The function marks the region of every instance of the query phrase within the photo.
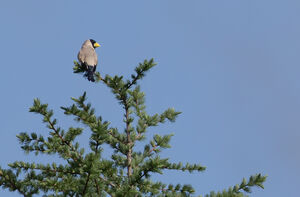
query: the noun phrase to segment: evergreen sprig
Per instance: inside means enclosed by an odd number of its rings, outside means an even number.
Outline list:
[[[251,187],[252,187],[256,186],[261,188],[264,189],[263,183],[266,181],[267,176],[262,176],[261,174],[257,174],[250,177],[248,181],[244,178],[241,183],[229,188],[228,190],[224,190],[221,192],[216,193],[212,191],[210,194],[205,195],[205,197],[239,197],[248,196],[241,192],[242,191],[243,191],[247,193],[251,193]]]
[[[74,61],[74,65],[73,70],[74,73],[82,73],[86,71],[86,70],[85,66],[81,64],[76,61]]]
[[[129,79],[125,79],[121,76],[112,76],[106,75],[102,78],[99,72],[95,72],[96,82],[102,82],[109,88],[124,110],[123,116],[124,129],[120,130],[112,126],[110,122],[103,119],[87,100],[86,92],[77,98],[72,98],[73,104],[61,108],[66,116],[72,116],[76,122],[81,124],[85,127],[72,127],[65,129],[59,127],[57,121],[53,116],[53,110],[48,109],[48,104],[42,104],[39,99],[34,99],[33,106],[28,111],[41,115],[43,121],[46,125],[48,133],[47,137],[43,134],[22,132],[17,136],[23,150],[27,153],[54,155],[58,156],[63,160],[44,164],[32,162],[18,161],[9,164],[10,169],[7,170],[0,168],[0,185],[12,191],[17,191],[24,196],[31,196],[42,193],[46,196],[92,196],[131,197],[158,196],[163,197],[178,197],[191,196],[196,192],[191,185],[175,185],[152,181],[151,176],[158,173],[163,174],[165,170],[175,170],[193,172],[203,172],[206,168],[199,164],[181,163],[171,163],[168,158],[161,157],[161,151],[170,147],[170,141],[173,134],[154,134],[151,140],[146,141],[146,134],[150,127],[155,127],[168,121],[174,122],[180,113],[173,108],[169,108],[161,113],[148,114],[145,103],[145,96],[138,83],[156,64],[152,58],[139,64]],[[257,186],[262,188],[266,177],[259,174],[250,177],[248,181],[244,179],[241,184],[217,193],[212,192],[205,197],[244,196],[244,193],[249,193],[252,187]],[[76,139],[81,133],[90,131],[89,150],[85,151]],[[75,61],[73,69],[74,73],[82,73],[86,71],[82,65]],[[101,154],[110,147],[113,151],[110,158],[105,158]],[[140,152],[136,146],[137,142],[144,143],[144,149]]]

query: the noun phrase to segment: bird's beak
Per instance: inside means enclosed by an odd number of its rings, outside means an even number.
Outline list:
[[[96,48],[102,46],[100,44],[96,42],[95,44],[94,42],[94,47]]]

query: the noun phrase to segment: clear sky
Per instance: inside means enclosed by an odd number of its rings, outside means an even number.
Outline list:
[[[83,41],[92,37],[103,46],[97,49],[99,60],[98,70],[102,74],[130,76],[135,66],[146,58],[154,57],[158,64],[141,83],[142,90],[146,93],[146,104],[150,113],[161,112],[170,106],[182,112],[176,123],[154,128],[157,133],[175,133],[171,142],[172,148],[162,153],[173,161],[181,161],[201,164],[208,167],[205,172],[192,174],[168,172],[163,176],[158,176],[154,178],[170,183],[190,183],[196,188],[196,194],[205,194],[212,190],[221,190],[240,182],[243,178],[259,172],[269,175],[264,190],[254,189],[252,196],[259,197],[299,196],[300,156],[299,151],[300,131],[300,54],[300,1],[292,0],[281,1],[277,0],[195,0],[109,1],[79,0],[23,1],[10,0],[0,2],[0,55],[1,59],[0,86],[1,97],[0,108],[0,165],[7,169],[7,164],[16,160],[43,162],[49,161],[48,157],[36,157],[32,155],[24,155],[15,136],[20,132],[34,132],[46,134],[47,130],[38,115],[29,113],[28,108],[33,104],[33,98],[38,97],[55,111],[55,115],[62,126],[74,125],[72,118],[64,116],[59,107],[71,105],[70,97],[78,97],[86,90],[90,102],[94,104],[97,113],[117,127],[121,128],[122,124],[121,108],[108,89],[102,84],[92,84],[80,76],[72,73],[73,62]],[[0,190],[0,196],[14,197],[20,194]],[[86,129],[81,143],[86,142],[90,132]]]

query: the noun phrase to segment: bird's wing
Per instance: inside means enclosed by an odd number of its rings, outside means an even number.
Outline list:
[[[83,50],[80,50],[77,56],[78,59],[81,64],[85,63],[84,59],[84,55],[82,51]]]

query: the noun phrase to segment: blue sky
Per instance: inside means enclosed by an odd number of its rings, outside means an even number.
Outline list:
[[[102,74],[130,76],[135,66],[146,58],[154,58],[158,64],[141,83],[142,90],[146,92],[146,102],[149,113],[161,112],[169,106],[183,112],[175,123],[155,128],[154,132],[175,134],[171,142],[172,148],[162,153],[173,161],[181,161],[201,164],[208,167],[205,172],[190,174],[186,173],[166,172],[164,176],[153,177],[168,183],[190,183],[196,188],[196,194],[205,194],[212,190],[221,190],[240,182],[243,178],[259,172],[269,175],[264,190],[254,189],[252,196],[259,197],[274,196],[298,196],[300,169],[299,143],[300,139],[300,82],[299,77],[300,25],[299,16],[300,2],[293,0],[280,1],[276,0],[226,0],[201,0],[180,1],[176,0],[130,1],[76,1],[72,0],[32,1],[10,1],[0,1],[0,13],[1,35],[0,39],[1,69],[0,75],[1,109],[0,145],[1,167],[6,168],[8,163],[18,160],[42,162],[50,161],[47,156],[37,157],[30,155],[24,155],[15,136],[20,132],[34,132],[46,134],[47,131],[39,116],[27,112],[34,98],[38,97],[52,108],[61,125],[66,127],[75,124],[70,117],[65,117],[59,107],[71,105],[70,97],[77,97],[86,91],[90,102],[94,104],[97,113],[117,127],[122,128],[121,108],[108,89],[102,84],[93,84],[72,73],[73,62],[83,41],[92,37],[103,46],[97,49],[99,60],[98,70]],[[0,196],[14,197],[21,195],[0,189]],[[82,143],[86,143],[89,133],[87,129],[81,139]]]

